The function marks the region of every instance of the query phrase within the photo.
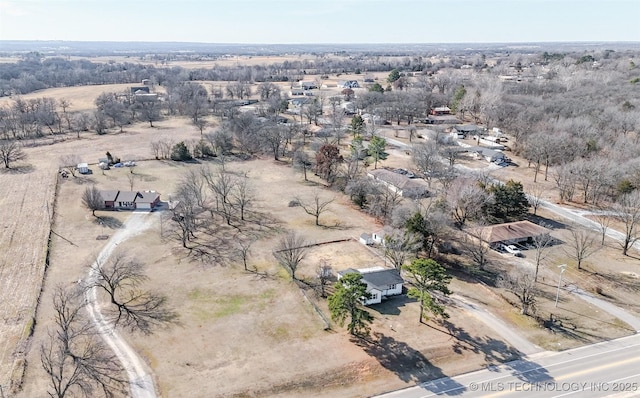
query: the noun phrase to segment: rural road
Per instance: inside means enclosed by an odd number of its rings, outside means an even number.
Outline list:
[[[87,304],[87,310],[91,318],[104,340],[117,356],[128,375],[130,384],[131,398],[156,398],[156,393],[152,375],[144,362],[120,335],[110,322],[108,322],[100,311],[100,304],[97,299],[97,286],[86,291],[85,296]],[[118,244],[142,232],[152,224],[154,217],[154,213],[144,212],[133,212],[121,229],[108,240],[106,245],[99,254],[96,262],[103,264],[111,255]],[[93,265],[85,282],[90,285],[95,281],[96,276]]]
[[[640,334],[556,353],[544,353],[478,371],[449,378],[442,378],[404,389],[377,396],[379,398],[423,398],[439,396],[480,397],[490,398],[505,397],[552,397],[556,398],[635,397],[640,396]]]

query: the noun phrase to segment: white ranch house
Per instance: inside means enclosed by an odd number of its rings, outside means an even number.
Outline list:
[[[390,296],[396,296],[402,294],[402,288],[404,281],[397,270],[378,266],[364,269],[355,269],[349,268],[343,271],[338,272],[338,279],[349,273],[358,273],[362,275],[362,279],[367,285],[367,292],[371,294],[371,298],[363,301],[364,305],[378,304]]]

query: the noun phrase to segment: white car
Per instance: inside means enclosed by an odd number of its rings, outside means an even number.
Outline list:
[[[519,257],[523,257],[523,255],[521,251],[514,245],[503,245],[503,249],[507,252],[514,255],[515,256]]]

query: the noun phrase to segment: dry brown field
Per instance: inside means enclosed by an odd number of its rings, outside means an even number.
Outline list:
[[[69,100],[71,104],[67,112],[91,111],[95,109],[95,101],[98,96],[106,92],[113,92],[120,93],[126,91],[136,84],[108,84],[106,85],[99,85],[55,88],[46,89],[19,96],[24,100],[37,99],[46,97],[53,98],[58,101],[64,99]],[[11,105],[15,96],[9,97],[0,97],[0,107]],[[161,87],[156,89],[161,92],[165,90]]]
[[[181,317],[179,326],[148,336],[128,335],[129,340],[153,370],[162,395],[175,397],[246,396],[296,396],[313,394],[319,396],[361,396],[401,387],[428,377],[438,377],[471,370],[482,365],[515,357],[515,350],[492,336],[492,331],[460,310],[452,308],[450,324],[430,327],[418,323],[418,305],[404,299],[391,300],[373,310],[377,319],[373,326],[373,335],[378,343],[354,344],[341,327],[327,333],[322,322],[298,288],[275,263],[271,254],[277,236],[258,242],[251,252],[250,267],[257,267],[257,273],[243,271],[238,263],[228,266],[193,261],[177,248],[177,242],[161,239],[159,221],[152,229],[120,246],[147,262],[151,286],[164,290]],[[321,217],[321,227],[315,226],[312,218],[298,208],[289,208],[288,203],[294,196],[309,197],[317,192],[319,186],[307,183],[287,165],[269,159],[227,165],[229,170],[248,172],[260,199],[257,206],[286,225],[302,232],[309,240],[318,242],[351,237],[379,228],[375,221],[357,211],[342,197],[336,197],[330,212]],[[80,206],[78,197],[88,180],[102,188],[115,188],[128,185],[126,169],[114,170],[64,181],[60,187],[59,202],[70,204],[61,208],[56,219],[56,232],[66,239],[53,237],[51,263],[33,346],[42,338],[51,317],[47,292],[58,283],[71,284],[81,277],[101,245],[95,236],[113,233],[110,227],[98,225],[89,212]],[[384,264],[383,260],[359,243],[352,241],[315,247],[304,261],[299,273],[303,278],[312,275],[320,258],[328,258],[335,270]],[[136,175],[142,176],[138,189],[156,189],[168,196],[182,171],[194,165],[147,161],[134,168]],[[36,352],[31,350],[24,396],[36,395],[46,387]],[[106,212],[101,216],[114,218],[109,224],[116,225],[126,220],[126,212]],[[318,305],[328,314],[323,300]],[[338,196],[334,193],[321,192],[327,196]]]
[[[161,124],[158,129],[148,131],[141,125],[115,139],[110,135],[83,134],[80,140],[73,138],[60,142],[63,137],[50,138],[36,142],[42,146],[25,148],[27,159],[13,164],[11,170],[0,170],[0,184],[3,193],[0,198],[0,264],[0,325],[0,385],[6,388],[11,384],[10,379],[20,377],[20,371],[24,365],[24,356],[27,351],[33,352],[33,346],[27,344],[30,331],[34,326],[33,317],[43,280],[51,219],[54,215],[54,203],[59,156],[75,154],[93,164],[108,150],[133,159],[152,157],[148,145],[149,133],[175,138],[197,136],[197,132],[189,128],[180,127],[184,122],[173,120]],[[65,202],[57,202],[58,212],[66,206]],[[76,206],[81,205],[78,197],[73,200]],[[57,233],[57,226],[52,229]]]
[[[179,243],[160,234],[164,227],[159,218],[153,228],[121,245],[147,264],[151,288],[162,289],[181,316],[179,325],[150,336],[125,335],[153,371],[161,396],[192,397],[229,396],[364,396],[403,387],[424,379],[455,375],[515,357],[518,353],[484,324],[455,306],[450,309],[451,318],[445,323],[418,324],[418,304],[401,297],[372,308],[375,318],[370,342],[352,341],[342,327],[328,332],[306,298],[274,260],[271,253],[277,239],[275,233],[254,244],[249,263],[258,272],[245,272],[238,261],[223,265],[195,261],[179,248]],[[159,121],[154,129],[141,124],[128,127],[124,133],[101,136],[88,134],[51,145],[27,149],[29,157],[21,174],[0,173],[0,179],[28,199],[20,215],[15,210],[17,205],[0,207],[20,231],[22,217],[36,217],[40,222],[40,242],[35,231],[24,231],[21,240],[12,240],[3,230],[2,241],[22,262],[43,264],[48,226],[44,203],[53,199],[52,188],[38,200],[34,194],[55,181],[58,156],[73,153],[94,164],[107,150],[123,159],[137,159],[135,189],[154,189],[168,199],[183,171],[199,165],[149,160],[151,138],[197,139],[200,134],[183,119]],[[87,268],[103,244],[95,237],[112,234],[127,218],[127,212],[106,212],[99,214],[107,222],[100,225],[80,203],[80,196],[87,183],[106,189],[128,189],[127,169],[112,169],[103,173],[94,166],[94,174],[65,180],[59,184],[48,271],[33,338],[27,346],[21,338],[29,327],[28,317],[21,319],[18,307],[6,308],[5,325],[17,337],[6,343],[2,360],[4,375],[12,372],[15,347],[25,347],[27,364],[24,389],[18,396],[43,396],[47,385],[36,351],[51,321],[50,291],[57,284],[71,284],[87,273]],[[281,228],[294,228],[313,242],[352,238],[381,228],[376,221],[358,211],[343,195],[323,189],[319,181],[306,182],[287,163],[264,159],[229,163],[230,170],[247,173],[257,193],[256,207],[277,220]],[[546,349],[561,349],[631,333],[622,322],[563,293],[560,309],[552,309],[557,257],[553,257],[544,268],[542,311],[552,312],[566,321],[567,333],[550,333],[507,304],[501,291],[468,280],[463,275],[452,284],[455,293],[477,300]],[[378,253],[352,241],[314,247],[302,264],[298,275],[310,278],[320,259],[328,259],[335,270],[384,264]],[[309,198],[319,191],[321,196],[335,198],[319,227],[300,208],[287,206],[294,196]],[[10,263],[22,289],[16,291],[24,297],[22,310],[32,311],[42,274]],[[392,149],[390,158],[381,166],[406,167],[411,159],[403,150]],[[566,276],[592,278],[594,268],[603,273],[596,256],[588,261],[591,273],[568,271]],[[608,290],[615,302],[637,302],[638,292],[630,288],[624,297]],[[604,250],[597,255],[610,260],[612,271],[626,260]],[[496,254],[497,269],[507,270],[513,260]],[[629,262],[624,271],[640,273],[635,262]],[[326,301],[312,299],[327,314]]]

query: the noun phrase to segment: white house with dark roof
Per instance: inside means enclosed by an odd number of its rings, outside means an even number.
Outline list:
[[[371,294],[371,298],[363,301],[363,305],[379,304],[384,299],[390,296],[394,296],[402,294],[402,288],[404,281],[397,270],[378,266],[364,269],[357,269],[349,268],[343,271],[338,272],[338,279],[349,273],[358,273],[362,275],[362,279],[367,285],[367,292]]]

